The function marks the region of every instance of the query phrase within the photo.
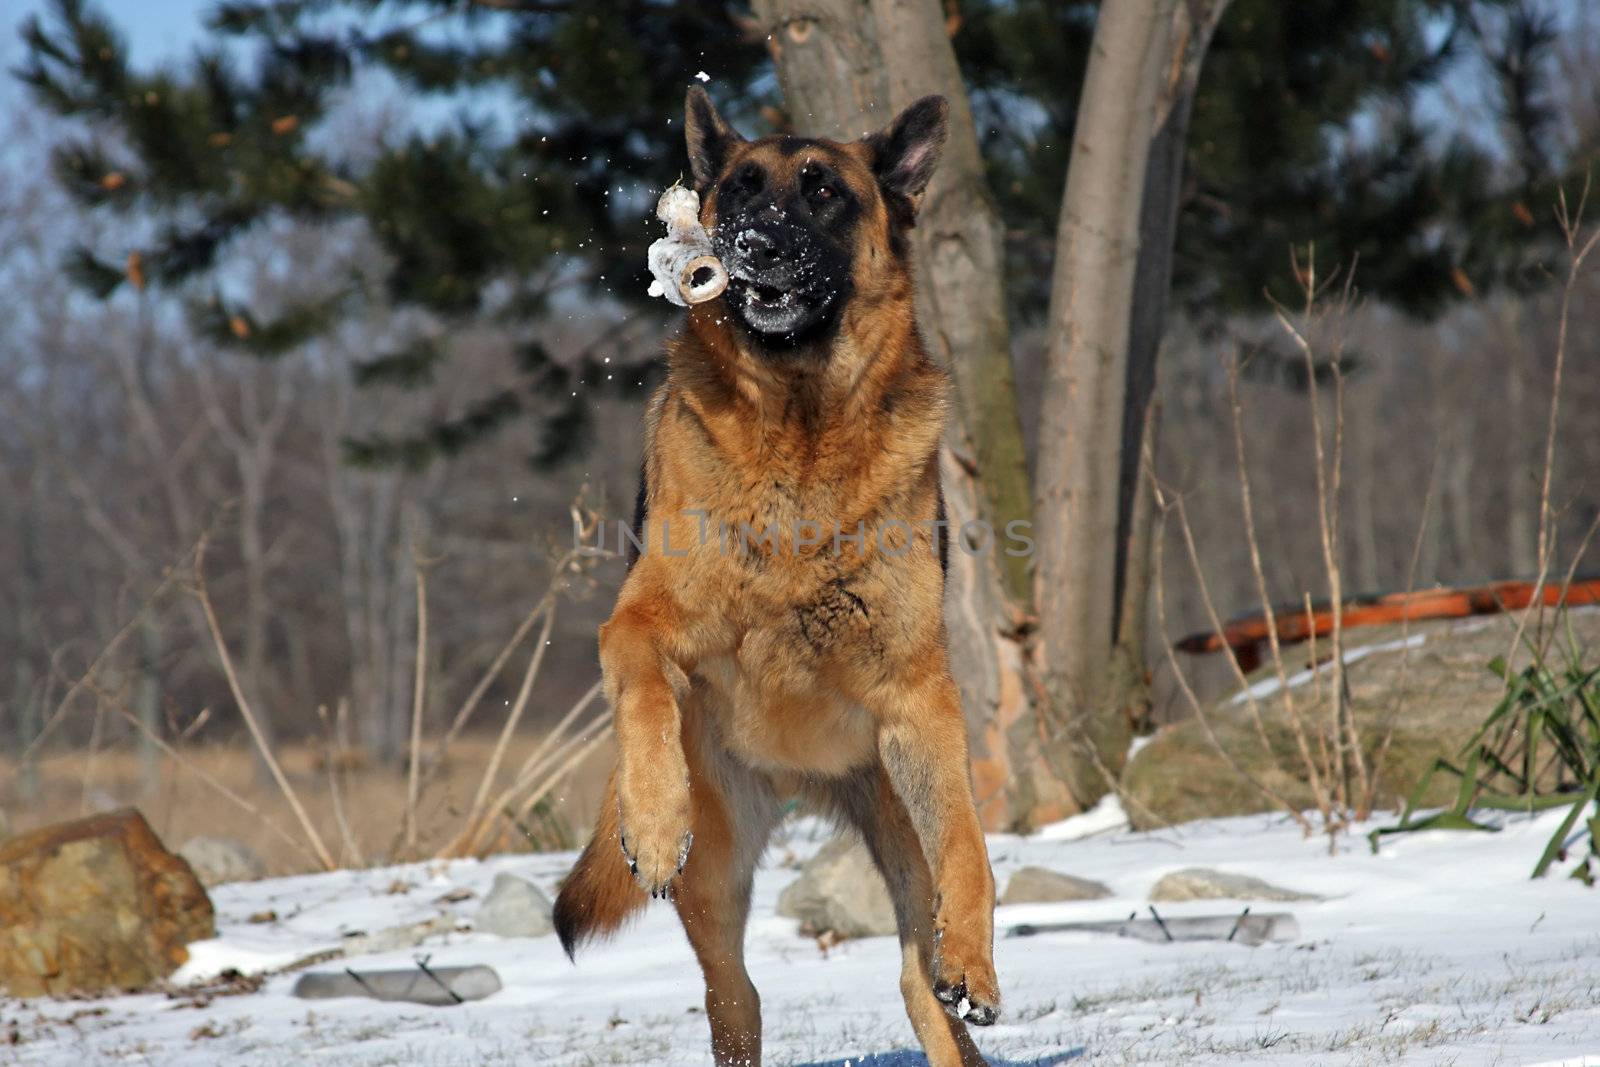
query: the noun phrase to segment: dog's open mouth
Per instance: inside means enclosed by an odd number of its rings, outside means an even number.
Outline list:
[[[737,275],[730,281],[730,290],[735,290],[737,297],[736,305],[741,317],[748,326],[759,333],[772,335],[792,333],[808,316],[815,303],[803,289],[786,287]]]
[[[773,309],[785,308],[797,304],[802,299],[799,290],[779,286],[736,275],[731,281],[732,285],[740,290],[742,296],[747,304],[757,304]]]
[[[749,287],[749,293],[755,299],[767,304],[776,304],[793,299],[793,292],[758,283],[752,283]]]

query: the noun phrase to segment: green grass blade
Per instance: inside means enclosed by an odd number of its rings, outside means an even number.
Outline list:
[[[1593,803],[1600,792],[1600,779],[1591,783],[1578,800],[1572,804],[1570,811],[1550,840],[1534,870],[1532,877],[1537,878],[1543,877],[1551,864],[1563,849],[1565,840],[1572,827],[1584,809]]]

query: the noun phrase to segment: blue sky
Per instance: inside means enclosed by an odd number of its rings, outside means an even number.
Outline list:
[[[218,0],[88,0],[95,7],[107,13],[128,42],[133,66],[146,70],[163,63],[186,60],[206,37],[204,19]],[[473,103],[473,116],[479,120],[513,120],[517,110],[492,93],[479,90],[459,97],[412,104],[411,119],[423,125],[453,123],[462,103]],[[51,0],[0,0],[0,72],[8,72],[20,66],[25,54],[18,34],[23,23],[32,14],[50,19]],[[395,83],[385,75],[377,75],[365,83],[366,92],[393,92]],[[0,74],[0,105],[21,90],[14,78]]]
[[[217,0],[90,0],[102,10],[109,12],[128,40],[134,65],[144,67],[184,58],[203,37],[203,18]],[[1487,109],[1477,83],[1484,72],[1471,64],[1458,70],[1440,89],[1432,90],[1424,103],[1424,114],[1458,130],[1463,117],[1452,109],[1464,106],[1469,113]],[[23,59],[18,35],[19,26],[29,15],[49,12],[50,0],[0,0],[0,70],[14,69]],[[1578,26],[1579,12],[1597,0],[1551,0],[1567,28]],[[19,89],[13,78],[0,76],[0,103]],[[429,112],[434,120],[444,120],[454,114],[453,104],[441,102]],[[481,117],[511,115],[490,104],[487,116],[478,108]],[[1456,98],[1452,105],[1446,95]]]
[[[201,20],[205,11],[213,6],[214,0],[97,0],[97,7],[111,14],[128,37],[132,58],[141,65],[182,54],[198,39]],[[8,68],[17,64],[21,49],[16,37],[18,28],[27,15],[47,12],[51,6],[46,0],[6,0],[2,5],[5,40],[0,49]]]
[[[142,64],[181,54],[199,37],[202,16],[216,0],[93,0],[100,8],[112,14],[128,36],[134,60]],[[0,42],[0,54],[9,66],[14,65],[19,49],[16,39],[17,26],[30,14],[43,12],[49,9],[48,0],[5,0],[0,5],[0,27],[4,33],[4,40]],[[1573,15],[1592,0],[1563,0],[1556,5]]]

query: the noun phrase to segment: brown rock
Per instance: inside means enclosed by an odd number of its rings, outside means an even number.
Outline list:
[[[45,827],[0,844],[0,989],[19,997],[140,988],[171,973],[188,959],[187,943],[215,936],[213,907],[187,862],[167,851],[137,810],[126,809]]]

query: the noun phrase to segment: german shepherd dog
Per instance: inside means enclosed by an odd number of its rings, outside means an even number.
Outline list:
[[[940,96],[918,100],[879,132],[849,143],[777,135],[748,142],[731,128],[697,86],[688,92],[686,133],[693,182],[702,199],[701,217],[732,280],[723,296],[688,309],[686,328],[668,344],[668,377],[649,405],[635,539],[645,541],[598,636],[605,691],[614,709],[619,752],[594,834],[559,894],[554,921],[569,956],[585,940],[613,932],[652,895],[672,900],[703,971],[713,1053],[718,1067],[757,1067],[761,1054],[760,1001],[744,966],[743,945],[754,869],[788,800],[796,797],[859,831],[892,892],[903,957],[901,989],[913,1029],[934,1067],[983,1065],[965,1024],[993,1024],[1000,998],[992,958],[994,887],[971,785],[965,723],[949,665],[942,609],[945,545],[937,458],[952,385],[924,351],[914,317],[908,232],[945,140],[947,104]]]

